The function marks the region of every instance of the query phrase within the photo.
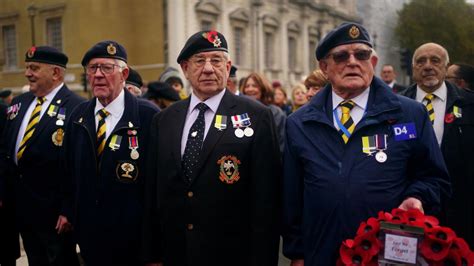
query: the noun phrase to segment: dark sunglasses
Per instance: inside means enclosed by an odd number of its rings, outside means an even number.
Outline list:
[[[328,57],[332,57],[332,58],[337,64],[345,62],[349,60],[351,53],[350,53],[346,51],[339,51],[341,52],[336,52],[328,55]],[[368,60],[370,58],[372,51],[370,50],[358,50],[353,53],[352,53],[357,60],[362,61]]]

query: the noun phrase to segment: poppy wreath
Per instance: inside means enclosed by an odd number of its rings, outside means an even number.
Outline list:
[[[474,265],[474,252],[470,250],[469,245],[461,238],[457,237],[454,231],[447,227],[440,226],[438,219],[432,216],[425,215],[418,210],[412,209],[407,211],[396,208],[389,212],[380,211],[377,218],[371,217],[367,221],[360,224],[354,239],[348,239],[343,241],[338,252],[340,256],[335,265],[342,266],[348,265],[353,266],[357,265],[364,266],[378,266],[378,255],[383,245],[379,237],[380,227],[380,222],[384,222],[396,224],[402,224],[420,227],[424,228],[424,235],[420,246],[419,253],[426,261],[429,265],[438,266],[470,266]]]

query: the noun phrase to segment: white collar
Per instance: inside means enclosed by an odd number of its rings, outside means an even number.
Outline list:
[[[370,87],[367,87],[362,93],[355,97],[351,99],[356,105],[357,106],[362,109],[365,110],[367,105],[370,89]],[[345,101],[345,99],[344,99],[338,95],[333,91],[332,92],[332,98],[333,110],[337,109],[338,107],[341,102]]]
[[[99,100],[96,98],[96,105],[94,111],[94,115],[96,115],[98,111],[104,108],[111,114],[114,118],[119,119],[123,113],[125,105],[125,99],[124,90],[122,89],[119,95],[110,103],[105,107],[101,104]]]
[[[222,91],[215,95],[205,100],[204,102],[215,114],[216,112],[218,107],[225,93],[226,89],[223,89]],[[188,109],[188,114],[189,114],[193,111],[197,104],[201,103],[202,101],[193,93],[191,94],[190,105]]]
[[[432,93],[434,95],[439,99],[444,102],[447,98],[447,88],[445,82],[443,82],[441,86]],[[416,99],[418,102],[422,102],[424,98],[428,93],[423,90],[417,85]]]

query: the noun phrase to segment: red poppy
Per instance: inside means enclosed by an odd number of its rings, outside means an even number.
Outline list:
[[[453,242],[450,249],[456,251],[459,255],[462,263],[464,263],[461,265],[474,265],[474,252],[470,252],[469,246],[465,241],[464,239],[457,237],[453,239]]]
[[[445,123],[452,123],[454,120],[454,115],[451,113],[449,113],[445,115]]]
[[[450,228],[438,226],[439,227],[430,228],[426,229],[425,233],[425,237],[422,243],[421,248],[421,252],[424,257],[430,260],[434,261],[438,261],[444,258],[449,252],[450,247],[453,241],[456,236],[453,230],[450,229]]]
[[[407,224],[408,222],[408,218],[406,214],[406,211],[398,208],[396,208],[391,211],[392,216],[392,220],[390,222],[397,224]]]
[[[381,244],[376,235],[377,231],[370,231],[365,233],[364,233],[355,237],[354,242],[355,247],[361,249],[361,252],[363,252],[367,253],[369,258],[371,258],[376,255],[377,255],[380,250]]]
[[[461,258],[458,252],[454,250],[450,250],[447,255],[440,260],[438,261],[432,261],[431,260],[430,265],[435,266],[442,266],[451,265],[455,266],[459,265],[463,265],[462,262]]]
[[[365,265],[370,259],[370,258],[367,252],[361,248],[356,247],[355,245],[355,241],[351,239],[348,239],[344,241],[340,248],[340,257],[343,264],[348,265]]]
[[[391,221],[393,216],[392,217],[391,213],[381,211],[378,213],[378,217],[377,219],[379,222],[382,221],[390,222]]]
[[[218,35],[217,31],[209,31],[207,34],[207,40],[212,43],[214,43],[214,42],[218,36]]]
[[[425,216],[420,210],[416,209],[411,209],[407,211],[406,212],[406,216],[410,225],[422,227],[426,230],[428,228],[432,228],[439,225],[439,222],[437,218],[432,216]]]
[[[373,232],[378,233],[380,228],[380,224],[378,220],[372,217],[371,217],[366,221],[368,222],[362,222],[359,227],[357,231],[357,235],[360,235],[369,232]]]

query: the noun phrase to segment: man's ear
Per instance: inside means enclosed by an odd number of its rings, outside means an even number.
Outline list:
[[[187,60],[183,60],[182,62],[181,60],[180,66],[182,71],[186,78],[187,79],[189,79],[188,76],[187,72],[189,67],[189,64]]]
[[[124,81],[126,81],[129,75],[129,68],[124,68],[122,71],[122,73]]]
[[[322,58],[319,62],[319,66],[321,70],[324,74],[326,77],[327,75],[327,62],[323,59]]]

